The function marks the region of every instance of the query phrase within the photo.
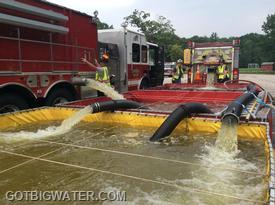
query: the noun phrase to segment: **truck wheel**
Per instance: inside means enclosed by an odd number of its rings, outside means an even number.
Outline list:
[[[17,111],[20,110],[28,109],[29,107],[29,106],[26,100],[23,98],[17,95],[13,94],[5,94],[0,96],[0,114]]]
[[[48,106],[53,106],[60,103],[63,103],[75,100],[74,94],[67,89],[65,88],[61,88],[59,89],[53,90],[46,99],[46,103],[44,103]]]

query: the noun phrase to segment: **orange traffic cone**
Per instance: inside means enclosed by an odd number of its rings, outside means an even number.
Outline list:
[[[200,82],[202,79],[201,73],[199,69],[200,68],[198,68],[195,75],[195,80],[196,82]]]

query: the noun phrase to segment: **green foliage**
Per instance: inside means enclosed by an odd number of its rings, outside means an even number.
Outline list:
[[[134,27],[137,27],[139,31],[143,32],[146,36],[148,41],[155,42],[159,41],[158,40],[163,38],[162,35],[163,35],[169,38],[172,34],[173,35],[175,30],[169,20],[162,16],[160,16],[155,20],[151,20],[150,18],[150,14],[145,12],[145,11],[134,10],[132,14],[124,18],[126,23],[127,23]]]
[[[265,50],[265,55],[266,61],[270,61],[275,62],[275,14],[271,14],[273,15],[268,15],[265,22],[263,24],[262,28],[263,30],[266,34],[265,38],[263,42],[263,46]]]
[[[107,23],[101,22],[99,18],[98,17],[98,12],[96,9],[94,12],[94,18],[97,24],[97,29],[101,30],[102,29],[113,29],[113,25],[108,25]]]
[[[261,64],[261,62],[266,61],[263,48],[263,43],[265,36],[260,34],[255,33],[251,33],[246,35],[245,35],[240,38],[241,42],[240,47],[240,65],[241,67],[245,67],[250,63],[256,63]]]
[[[214,32],[210,35],[210,39],[211,43],[213,41],[218,41],[219,39],[218,34],[215,32]]]
[[[101,22],[100,19],[97,23],[97,27],[99,30],[104,29],[113,29],[113,25],[110,25],[110,27],[107,23]]]
[[[265,22],[264,22],[262,26],[262,30],[268,35],[274,35],[275,33],[275,14],[271,14],[273,15],[268,15]]]
[[[239,70],[240,74],[271,74],[275,75],[275,71],[267,71],[261,70],[258,68],[240,68]]]
[[[181,46],[177,44],[174,44],[168,47],[168,55],[169,55],[168,57],[174,61],[179,60],[177,59],[182,59],[183,57],[183,50],[182,46]]]
[[[166,60],[169,61],[174,61],[177,59],[174,57],[178,56],[179,50],[179,46],[181,49],[181,55],[183,51],[180,45],[181,45],[181,40],[174,32],[175,30],[172,25],[170,20],[167,19],[163,16],[159,16],[156,20],[152,20],[150,14],[144,11],[134,10],[132,14],[124,18],[126,23],[127,23],[134,27],[138,28],[139,31],[145,34],[146,37],[149,42],[157,43],[158,44],[164,46],[164,47],[166,51]]]

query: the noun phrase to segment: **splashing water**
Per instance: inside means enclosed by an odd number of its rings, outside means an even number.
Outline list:
[[[237,131],[238,123],[235,117],[231,116],[226,116],[222,121],[222,125],[217,137],[215,144],[215,147],[221,150],[228,152],[236,153],[238,150]]]
[[[102,92],[107,96],[114,100],[120,100],[125,98],[111,87],[107,85],[104,83],[99,82],[92,79],[87,79],[88,83],[87,86],[88,86],[94,89]]]
[[[66,119],[62,122],[60,126],[51,126],[45,129],[41,130],[40,129],[36,132],[32,132],[22,131],[16,133],[8,132],[4,133],[0,133],[0,136],[5,140],[19,141],[22,140],[40,138],[45,138],[51,136],[61,135],[67,133],[87,115],[92,112],[92,110],[91,106],[86,106],[86,107],[77,112],[72,116],[70,118]],[[87,79],[88,83],[88,86],[95,89],[100,91],[106,94],[106,95],[114,100],[124,99],[124,97],[120,94],[116,92],[113,88],[109,86],[104,83],[101,83],[92,79]]]
[[[51,126],[45,129],[34,132],[21,131],[16,133],[12,132],[0,133],[0,140],[1,138],[7,141],[18,141],[31,139],[44,138],[51,136],[61,135],[67,133],[86,116],[93,111],[90,105],[73,114],[70,118],[66,119],[62,122],[60,126]]]

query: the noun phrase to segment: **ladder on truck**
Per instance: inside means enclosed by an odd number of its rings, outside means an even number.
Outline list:
[[[241,115],[241,117],[245,119],[247,121],[251,119],[251,117],[254,118],[256,118],[256,115],[259,110],[259,109],[261,105],[261,103],[256,98],[254,99],[246,106]],[[260,93],[258,93],[260,94],[256,97],[263,101],[265,101],[266,97],[267,97],[267,93],[264,91]]]

